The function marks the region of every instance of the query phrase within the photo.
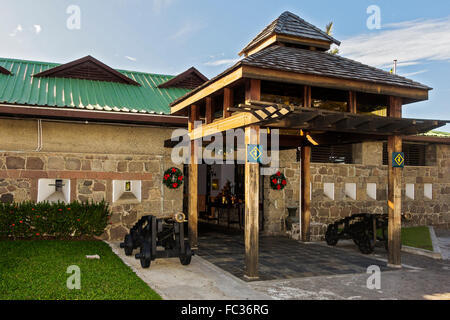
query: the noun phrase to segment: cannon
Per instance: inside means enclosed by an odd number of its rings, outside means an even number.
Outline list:
[[[360,214],[356,214],[337,221],[329,225],[326,230],[325,239],[328,245],[333,246],[337,245],[338,241],[344,239],[352,239],[359,249],[364,254],[370,254],[374,252],[375,246],[377,241],[383,242],[386,250],[388,249],[387,233],[388,223],[388,214],[374,214],[362,213]]]
[[[130,230],[129,234],[125,235],[124,240],[120,245],[127,256],[132,256],[134,249],[139,249],[139,253],[135,254],[135,258],[140,260],[140,263],[143,268],[149,268],[152,261],[158,258],[162,258],[179,257],[180,261],[182,265],[189,265],[193,254],[189,242],[185,240],[184,233],[185,214],[179,212],[172,217],[158,218],[152,215],[143,216]]]

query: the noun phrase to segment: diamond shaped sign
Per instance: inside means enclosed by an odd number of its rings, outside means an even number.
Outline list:
[[[404,168],[405,158],[404,153],[402,152],[393,152],[392,155],[392,167],[397,168]]]
[[[261,161],[261,157],[263,153],[263,149],[262,145],[247,145],[247,162],[252,163],[258,163]]]

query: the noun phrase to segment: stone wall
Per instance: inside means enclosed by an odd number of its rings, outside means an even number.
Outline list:
[[[344,164],[311,164],[312,197],[311,206],[311,232],[312,240],[322,240],[328,224],[355,213],[387,213],[387,166],[383,166],[381,154],[382,148],[382,143],[369,143],[355,146],[355,161],[364,163],[348,165]],[[436,166],[414,167],[405,167],[403,174],[403,212],[411,215],[404,225],[431,225],[444,228],[449,228],[450,222],[450,145],[436,145]],[[296,160],[295,151],[280,151],[280,169],[286,176],[289,182],[283,191],[275,191],[270,189],[269,177],[265,178],[264,206],[265,230],[268,234],[283,234],[283,222],[287,214],[286,206],[299,205],[299,164]],[[356,200],[345,194],[345,183],[354,183],[356,187]],[[334,183],[334,201],[324,194],[324,183]],[[376,183],[376,201],[367,195],[367,183]],[[407,198],[405,192],[405,184],[414,184],[414,200]],[[424,184],[432,184],[433,194],[432,199],[426,198],[424,194]]]
[[[142,215],[151,214],[158,216],[169,215],[182,210],[183,189],[171,190],[162,185],[163,172],[174,165],[170,158],[170,150],[163,147],[164,140],[170,137],[172,130],[159,128],[130,128],[123,126],[104,125],[102,131],[101,125],[90,126],[58,123],[59,132],[52,128],[54,135],[43,141],[43,151],[37,152],[22,150],[13,150],[10,141],[5,144],[0,143],[0,166],[0,201],[23,201],[28,200],[37,201],[39,179],[70,179],[70,200],[89,201],[107,200],[113,213],[103,239],[121,239]],[[136,199],[112,201],[113,180],[141,180],[141,202]],[[110,153],[113,146],[107,144],[104,148],[97,142],[102,140],[102,132],[113,133],[117,139],[114,140],[116,153]],[[66,152],[65,138],[69,133],[78,135],[77,143],[80,147],[73,146],[73,152]],[[94,144],[91,140],[96,133],[100,134]],[[79,153],[75,152],[83,148],[90,152]],[[24,126],[26,122],[17,122],[18,126]],[[137,153],[130,153],[134,145]],[[57,152],[60,144],[63,151]],[[0,121],[0,128],[5,124]]]

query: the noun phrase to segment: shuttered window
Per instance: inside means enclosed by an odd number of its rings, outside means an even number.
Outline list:
[[[353,162],[352,145],[351,144],[347,145],[325,146],[316,146],[311,148],[311,162],[316,163],[339,163],[352,164]],[[300,151],[297,151],[297,161],[300,161]]]
[[[426,166],[425,156],[426,156],[426,144],[403,143],[403,151],[405,155],[405,166]],[[388,158],[387,145],[386,141],[383,145],[383,164],[388,166]]]

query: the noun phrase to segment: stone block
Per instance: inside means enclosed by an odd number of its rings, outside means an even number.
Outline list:
[[[63,158],[61,157],[49,157],[48,160],[48,169],[55,170],[64,170],[65,166],[65,162]]]
[[[25,159],[21,157],[16,157],[12,156],[10,157],[6,157],[6,165],[7,169],[24,169],[25,167]]]
[[[43,170],[44,166],[44,163],[42,159],[37,157],[28,157],[27,160],[26,165],[26,169],[31,170]]]
[[[80,159],[74,158],[68,158],[65,163],[65,166],[66,170],[80,170],[81,168],[81,163]]]

